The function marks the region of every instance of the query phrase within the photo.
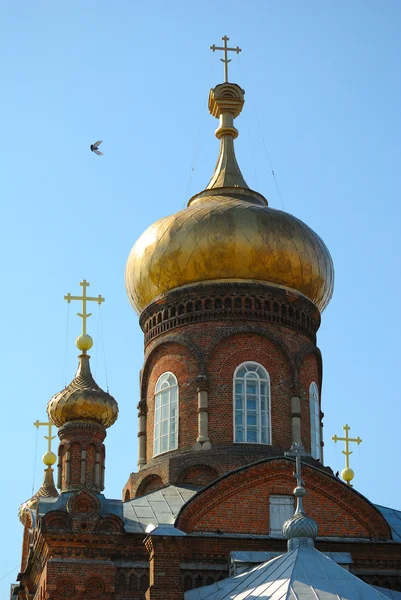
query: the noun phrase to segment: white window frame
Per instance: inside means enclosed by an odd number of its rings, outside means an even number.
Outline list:
[[[283,537],[282,531],[282,527],[287,520],[294,515],[294,497],[289,495],[279,495],[269,495],[269,531],[271,536],[278,537]]]
[[[321,438],[320,415],[319,391],[316,382],[311,382],[309,389],[309,397],[310,419],[311,454],[314,459],[321,460]]]
[[[238,365],[234,373],[233,382],[233,435],[234,443],[239,443],[258,444],[271,445],[272,441],[271,420],[271,402],[270,377],[266,368],[261,364],[254,361],[246,361]],[[242,409],[237,409],[236,386],[236,382],[246,382],[247,376],[239,378],[237,374],[243,367],[247,368],[249,372],[256,372],[259,368],[265,376],[261,377],[257,372],[258,377],[251,380],[258,381],[257,407],[256,410],[256,423],[257,441],[247,441],[247,435],[248,431],[247,416],[248,411],[247,406],[247,401],[246,386],[244,386],[244,391],[242,394]],[[267,426],[266,424],[267,432],[266,441],[262,441],[262,421],[261,394],[261,383],[265,383],[267,388],[267,407],[266,416]],[[236,430],[242,426],[244,441],[237,441]],[[236,421],[236,412],[242,411],[242,425],[238,425]]]
[[[171,372],[164,372],[158,379],[155,386],[154,401],[154,420],[153,443],[153,456],[157,456],[178,448],[179,406],[179,387],[177,377]],[[167,411],[168,415],[167,419],[163,419],[156,420],[157,410],[159,410],[162,415],[161,395],[168,390]],[[161,425],[167,420],[167,445],[167,449],[161,451],[161,442],[163,435],[161,435]],[[174,418],[171,418],[171,409],[172,405],[171,392],[172,389],[176,389],[176,414]],[[170,441],[171,437],[171,426],[173,419],[175,423],[175,444],[171,445]],[[166,381],[172,377],[174,380],[175,384],[165,386]],[[159,425],[158,434],[156,436],[157,427]]]

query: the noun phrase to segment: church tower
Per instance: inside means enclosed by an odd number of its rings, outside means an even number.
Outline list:
[[[102,296],[87,297],[88,281],[81,281],[82,295],[65,297],[66,301],[81,301],[82,334],[75,341],[80,351],[77,374],[71,382],[48,402],[48,426],[57,425],[59,440],[58,460],[49,447],[43,458],[46,468],[42,487],[18,511],[24,527],[21,570],[12,589],[12,600],[146,600],[186,600],[209,597],[207,585],[219,591],[231,575],[244,567],[254,573],[254,564],[277,558],[287,548],[282,528],[295,552],[297,546],[315,546],[315,565],[322,552],[368,583],[401,590],[401,512],[375,504],[341,480],[323,462],[321,395],[322,363],[316,340],[321,314],[332,296],[334,275],[331,257],[321,238],[296,217],[270,207],[262,193],[249,189],[236,160],[233,143],[238,134],[234,121],[244,106],[244,89],[228,80],[228,52],[240,48],[228,48],[224,37],[224,50],[225,80],[209,92],[209,111],[219,122],[216,132],[220,149],[215,171],[207,187],[189,200],[187,208],[150,226],[134,245],[126,266],[126,287],[131,302],[138,313],[145,340],[145,356],[140,381],[138,442],[139,467],[124,487],[122,501],[104,496],[105,446],[106,431],[118,418],[118,403],[92,379],[89,352],[93,341],[86,332],[87,302],[103,302]],[[280,570],[271,579],[275,593],[283,582]],[[294,457],[296,462],[297,486],[293,494]],[[57,464],[57,490],[53,481],[53,467]],[[341,597],[350,598],[347,587]],[[294,493],[298,503],[294,516]]]
[[[145,340],[145,357],[141,374],[139,412],[139,472],[131,475],[124,489],[124,498],[129,499],[166,485],[180,483],[204,485],[236,467],[270,456],[282,455],[295,442],[302,443],[318,465],[322,463],[321,397],[322,361],[316,341],[321,315],[333,294],[334,270],[330,254],[320,237],[302,221],[287,213],[270,207],[262,193],[249,189],[235,158],[234,141],[238,135],[234,120],[242,112],[245,92],[238,84],[228,82],[228,50],[226,40],[223,48],[210,47],[224,50],[225,81],[210,91],[208,103],[210,114],[220,121],[215,133],[221,144],[214,174],[205,189],[191,198],[186,208],[151,225],[135,243],[126,265],[126,285],[129,298],[139,317]]]

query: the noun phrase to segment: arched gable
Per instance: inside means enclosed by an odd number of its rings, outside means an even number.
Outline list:
[[[175,526],[188,533],[200,531],[265,535],[269,535],[269,495],[291,495],[295,484],[293,475],[294,461],[285,457],[262,460],[227,474],[200,491],[183,506],[176,519]],[[305,510],[309,516],[315,519],[319,527],[319,536],[330,537],[343,537],[387,540],[391,539],[391,531],[383,516],[366,498],[331,475],[308,464],[303,464],[303,474],[307,495],[304,501]]]

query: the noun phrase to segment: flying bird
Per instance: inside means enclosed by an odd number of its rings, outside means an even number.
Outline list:
[[[103,155],[103,153],[99,150],[99,146],[102,142],[101,139],[100,141],[96,141],[95,143],[90,145],[90,147],[91,151],[96,153],[98,155]]]

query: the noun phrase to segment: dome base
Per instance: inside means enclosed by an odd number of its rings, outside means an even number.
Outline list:
[[[320,325],[320,313],[314,304],[299,292],[284,287],[256,282],[245,282],[219,281],[183,286],[169,292],[158,298],[143,311],[140,320],[141,327],[145,334],[145,346],[158,336],[189,323],[223,320],[271,322],[303,333],[315,343],[317,331]]]

